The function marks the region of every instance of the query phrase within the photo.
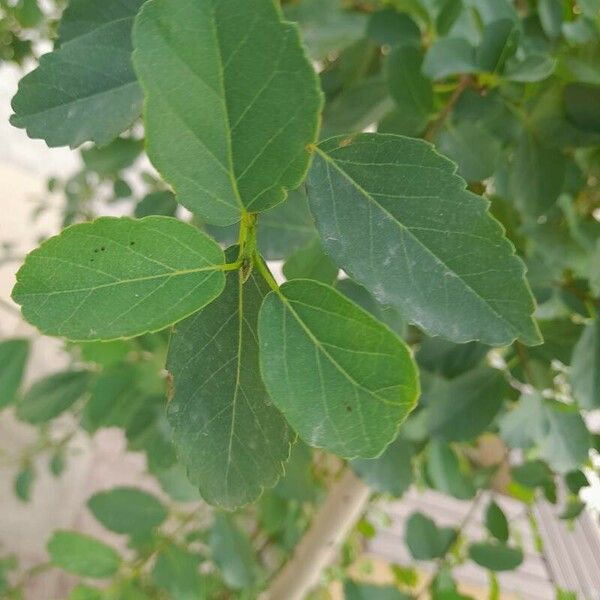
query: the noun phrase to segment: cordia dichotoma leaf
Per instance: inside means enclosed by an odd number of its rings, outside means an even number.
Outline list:
[[[363,310],[329,286],[311,280],[299,279],[285,283],[277,292],[273,291],[265,299],[259,316],[260,364],[264,381],[273,401],[302,439],[312,446],[321,447],[347,458],[372,458],[378,456],[395,437],[401,423],[413,408],[419,391],[417,371],[410,352],[401,339]]]
[[[17,283],[13,290],[13,298],[21,307],[24,318],[45,333],[78,341],[132,337],[151,331],[158,331],[192,314],[216,298],[222,291],[225,280],[223,272],[224,256],[220,247],[196,228],[173,218],[152,216],[141,219],[103,217],[91,222],[71,226],[30,253],[17,275]]]
[[[70,145],[73,149],[88,140],[100,145],[106,144],[131,125],[141,112],[142,95],[131,61],[131,33],[134,17],[145,0],[105,0],[101,3],[94,0],[75,0],[69,4],[63,16],[61,28],[61,45],[53,51],[41,57],[38,67],[20,81],[18,92],[11,103],[15,113],[10,120],[15,127],[25,128],[30,137],[44,139],[50,147]]]
[[[534,300],[524,277],[525,269],[500,225],[488,212],[488,202],[466,190],[464,180],[456,175],[456,166],[423,141],[394,135],[361,134],[351,137],[338,137],[325,141],[317,147],[308,180],[309,204],[327,254],[354,279],[366,287],[383,303],[397,305],[406,318],[432,335],[440,335],[457,342],[478,340],[490,345],[505,345],[518,338],[528,344],[540,343],[540,333],[533,318]]]
[[[172,376],[172,393],[168,413],[179,458],[186,468],[190,479],[197,486],[205,500],[212,504],[232,509],[256,500],[264,488],[274,485],[283,473],[283,463],[288,459],[293,435],[279,411],[274,407],[261,380],[259,369],[257,323],[260,306],[269,289],[259,274],[254,271],[244,283],[244,273],[240,270],[227,275],[225,290],[217,300],[203,310],[175,326],[170,343],[167,366]]]
[[[297,27],[284,21],[273,0],[150,0],[139,13],[134,30],[134,63],[146,96],[144,111],[148,154],[153,163],[175,190],[179,201],[207,223],[226,225],[238,222],[243,211],[257,212],[268,209],[285,199],[286,190],[298,187],[305,175],[311,157],[306,146],[316,140],[318,128],[318,117],[322,101],[315,73],[302,48]]]

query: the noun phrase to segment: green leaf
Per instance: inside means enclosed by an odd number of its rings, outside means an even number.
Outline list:
[[[566,474],[565,478],[565,482],[570,492],[575,495],[579,494],[582,488],[589,487],[590,483],[587,478],[583,471],[579,470],[575,470]]]
[[[588,430],[579,411],[572,407],[566,406],[557,402],[547,407],[547,414],[549,425],[548,433],[540,446],[540,455],[550,466],[555,472],[564,473],[579,467],[587,460],[591,442]]]
[[[425,337],[421,342],[416,357],[418,364],[423,368],[433,373],[437,373],[448,379],[456,377],[476,367],[489,352],[490,348],[477,342],[471,342],[464,344],[455,344],[442,338],[435,338]]]
[[[299,2],[295,2],[285,7],[285,16],[291,20],[297,21],[302,31],[304,41],[313,59],[322,59],[331,53],[338,51],[364,36],[366,25],[366,15],[360,12],[347,11],[340,0],[303,0]]]
[[[224,256],[219,246],[194,227],[174,219],[165,217],[147,217],[140,220],[104,217],[91,222],[72,226],[45,242],[29,255],[17,275],[17,283],[13,291],[13,299],[21,305],[24,317],[46,334],[66,337],[73,340],[108,340],[139,335],[151,331],[158,331],[190,315],[210,302],[221,293],[225,280],[222,270]]]
[[[32,465],[26,465],[17,475],[14,482],[14,488],[16,496],[23,502],[28,502],[31,498],[31,488],[36,476],[35,470]]]
[[[441,153],[446,155],[458,165],[458,174],[469,182],[481,181],[492,176],[495,170],[497,158],[501,150],[501,141],[482,126],[469,120],[462,120],[457,122],[447,121],[444,127],[437,136],[434,143]]]
[[[283,472],[283,463],[288,459],[293,435],[279,411],[274,407],[260,378],[257,331],[257,323],[260,306],[269,289],[258,273],[253,272],[245,283],[242,270],[228,274],[225,290],[218,300],[202,311],[177,325],[172,334],[167,364],[172,376],[172,396],[167,409],[179,458],[186,468],[190,479],[209,503],[232,509],[256,500],[264,488],[273,486]],[[227,255],[234,255],[238,249],[232,248]]]
[[[548,425],[543,398],[537,392],[533,394],[522,395],[515,407],[499,419],[500,434],[503,440],[512,448],[526,449],[532,446],[545,437],[548,431]]]
[[[433,488],[445,494],[461,499],[468,499],[472,498],[475,492],[472,484],[461,471],[459,459],[450,445],[442,442],[434,441],[429,444],[427,449],[426,460],[426,473]]]
[[[522,83],[538,82],[548,78],[554,72],[556,65],[556,59],[546,54],[539,54],[534,53],[526,55],[523,59],[518,60],[514,57],[507,62],[506,68],[503,77],[511,81]]]
[[[387,75],[391,94],[397,105],[397,110],[402,116],[405,122],[410,120],[411,126],[409,132],[419,133],[423,131],[434,111],[433,100],[433,85],[430,79],[421,74],[421,68],[423,56],[419,46],[404,43],[396,48],[390,55],[386,64]]]
[[[226,584],[231,588],[249,590],[256,583],[258,575],[258,569],[253,550],[247,537],[237,526],[231,517],[221,514],[217,514],[210,536],[210,545],[214,562],[220,570]]]
[[[332,288],[310,280],[294,280],[283,285],[278,292],[271,292],[265,299],[259,316],[260,361],[263,378],[274,403],[283,413],[290,424],[308,444],[326,449],[346,458],[370,458],[378,456],[397,434],[399,426],[414,406],[419,388],[415,366],[409,351],[402,341],[384,326]]]
[[[533,135],[525,129],[521,135],[511,165],[511,178],[510,182],[513,199],[524,213],[536,217],[546,213],[555,203],[563,187],[565,176],[565,159],[563,153],[558,149],[544,145]]]
[[[287,190],[297,187],[305,176],[310,156],[307,146],[316,140],[321,99],[316,75],[302,48],[296,25],[281,21],[281,15],[271,0],[202,0],[198,2],[183,0],[149,0],[139,14],[134,29],[134,63],[146,96],[144,113],[148,155],[158,170],[175,189],[178,201],[207,222],[223,226],[237,222],[245,209],[255,212],[263,211],[283,201]],[[173,138],[185,152],[173,152]]]
[[[448,441],[465,441],[475,438],[485,431],[501,408],[505,399],[510,395],[510,389],[503,373],[496,369],[483,366],[469,371],[450,381],[444,381],[427,396],[428,427],[432,437]]]
[[[411,444],[400,437],[393,441],[377,459],[359,459],[352,461],[351,468],[361,479],[375,491],[382,493],[388,493],[394,496],[399,497],[409,489],[413,481],[414,474],[412,465],[413,449]]]
[[[154,215],[171,216],[175,215],[177,208],[177,202],[173,193],[169,191],[160,191],[147,194],[136,206],[134,212],[135,218],[141,218]]]
[[[101,578],[109,577],[115,574],[121,564],[121,558],[118,553],[109,546],[89,536],[74,532],[66,531],[57,531],[52,536],[47,547],[51,561],[55,565],[70,573],[84,577]]]
[[[90,362],[95,363],[104,367],[109,367],[124,360],[132,349],[130,342],[123,340],[116,340],[109,342],[85,342],[80,344],[81,354],[82,359],[86,362]]]
[[[564,92],[564,99],[566,115],[570,123],[576,127],[585,131],[600,133],[600,86],[581,83],[574,83],[566,86]]]
[[[475,73],[478,69],[476,62],[475,49],[470,45],[468,41],[462,38],[445,37],[439,39],[431,46],[426,55],[423,64],[423,73],[432,79],[436,80],[443,79],[451,75]]]
[[[103,600],[102,590],[82,584],[78,584],[72,591],[67,600]]]
[[[585,328],[575,347],[572,360],[570,377],[573,394],[581,407],[590,410],[600,407],[600,319],[596,319]]]
[[[488,532],[501,542],[506,543],[509,536],[509,527],[507,519],[504,513],[498,504],[492,500],[487,507],[485,515],[485,524]]]
[[[143,140],[119,137],[106,146],[100,148],[94,147],[81,150],[81,156],[86,168],[94,171],[100,175],[106,177],[113,177],[123,170],[131,166],[139,156],[143,150]]]
[[[541,24],[546,34],[551,38],[560,38],[563,19],[563,2],[560,0],[539,0],[538,5],[538,12]]]
[[[202,581],[199,571],[200,557],[180,547],[170,543],[159,552],[152,571],[152,579],[155,586],[168,592],[171,600],[197,600],[204,597]]]
[[[474,562],[487,569],[495,571],[504,571],[513,570],[519,566],[523,560],[523,554],[520,549],[508,546],[503,543],[479,543],[471,544],[469,548],[469,556]]]
[[[128,487],[121,487],[97,493],[89,499],[88,506],[95,517],[103,526],[112,531],[121,534],[136,535],[149,532],[163,523],[167,516],[166,510],[160,501],[155,496],[139,489]]]
[[[392,8],[386,8],[372,13],[368,21],[366,35],[371,39],[381,46],[394,46],[399,44],[412,43],[418,44],[420,42],[421,34],[419,27],[407,13],[399,12]]]
[[[38,381],[29,389],[18,403],[16,408],[18,419],[34,424],[44,423],[56,417],[69,408],[87,392],[91,379],[91,374],[87,371],[68,371],[52,375]]]
[[[101,145],[106,144],[131,125],[141,111],[142,95],[131,64],[131,31],[134,17],[144,0],[103,0],[100,10],[96,0],[78,0],[69,4],[63,16],[61,31],[61,45],[54,51],[41,57],[38,67],[19,81],[19,90],[11,105],[15,113],[10,119],[14,126],[27,129],[29,137],[44,139],[50,147],[69,145],[73,148],[89,140]]]
[[[349,580],[345,580],[343,588],[344,596],[345,600],[410,600],[411,597],[392,586],[384,586],[359,583]]]
[[[337,278],[339,270],[338,268],[325,253],[321,244],[318,240],[314,240],[308,246],[297,251],[288,258],[283,267],[283,273],[287,280],[303,278],[315,280],[327,284],[333,284]]]
[[[0,409],[14,402],[22,381],[30,349],[29,341],[25,339],[11,339],[0,342]]]
[[[439,36],[446,36],[454,24],[460,16],[464,9],[462,0],[446,0],[442,3],[436,18],[436,29]]]
[[[548,466],[540,460],[527,461],[517,466],[511,467],[511,474],[514,480],[521,485],[530,488],[544,487],[553,481],[553,476],[552,472]]]
[[[477,339],[489,345],[505,345],[518,338],[529,344],[540,342],[538,328],[531,316],[534,306],[531,293],[524,279],[524,267],[497,221],[489,215],[487,202],[466,190],[464,181],[455,174],[455,165],[437,153],[426,142],[392,135],[362,134],[349,138],[332,138],[318,147],[308,181],[310,207],[326,250],[335,262],[354,279],[369,289],[381,303],[398,306],[407,319],[423,328],[429,335],[442,335],[460,343]]]
[[[507,18],[497,20],[487,24],[483,30],[482,39],[480,44],[476,51],[476,58],[477,64],[480,70],[493,73],[501,71],[509,58],[514,55],[517,49],[517,42],[519,35],[519,31],[513,19]]]
[[[443,557],[455,539],[457,534],[454,529],[446,527],[441,528],[437,526],[435,522],[423,514],[418,512],[411,515],[406,524],[405,541],[413,557],[417,560],[430,560]]]

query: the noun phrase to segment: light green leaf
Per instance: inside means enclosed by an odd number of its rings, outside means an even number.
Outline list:
[[[82,584],[78,584],[72,591],[67,600],[103,600],[102,590]]]
[[[11,339],[0,342],[0,409],[15,401],[18,392],[21,384],[27,361],[29,355],[30,345],[28,340],[24,339]]]
[[[121,534],[135,535],[149,532],[159,526],[167,518],[167,511],[159,500],[151,494],[139,489],[128,487],[121,487],[94,494],[88,501],[89,509],[103,526],[112,531]]]
[[[411,597],[392,586],[384,586],[359,583],[350,580],[346,580],[343,587],[345,600],[410,600]]]
[[[290,424],[309,445],[321,447],[346,458],[373,458],[380,454],[397,434],[399,426],[414,406],[419,388],[415,366],[409,351],[402,341],[367,313],[328,286],[310,280],[294,280],[284,284],[278,292],[271,292],[265,299],[259,316],[260,361],[263,378],[273,400]]]
[[[430,560],[442,557],[448,550],[450,546],[456,537],[456,530],[446,527],[439,528],[433,520],[421,513],[418,512],[411,515],[406,524],[405,541],[413,557],[417,560]]]
[[[508,80],[523,83],[542,81],[550,76],[553,72],[556,66],[556,59],[546,54],[537,54],[534,53],[526,55],[521,61],[514,58],[510,59],[507,63],[505,72],[503,76]]]
[[[381,456],[375,459],[359,459],[352,461],[351,466],[352,470],[366,483],[374,490],[381,493],[388,493],[398,497],[405,493],[409,488],[413,481],[414,474],[412,465],[413,449],[411,443],[399,437],[388,446]]]
[[[269,289],[258,273],[253,272],[245,283],[243,271],[228,274],[225,290],[218,300],[205,309],[176,326],[172,335],[167,364],[172,376],[172,396],[167,409],[179,458],[186,468],[189,476],[207,502],[232,509],[256,500],[264,488],[273,486],[283,473],[283,463],[288,459],[293,435],[279,411],[274,407],[260,378],[258,353],[257,322],[260,306]]]
[[[56,531],[49,542],[47,547],[52,563],[70,573],[84,577],[103,578],[112,576],[119,568],[121,561],[119,554],[109,546],[89,536],[74,532],[66,531]]]
[[[600,85],[594,85],[582,83],[573,83],[565,87],[564,96],[565,109],[567,118],[572,125],[582,130],[591,132],[600,133]]]
[[[326,250],[335,262],[354,279],[369,289],[381,303],[396,305],[408,320],[420,326],[430,335],[440,335],[461,343],[477,339],[489,345],[505,345],[518,338],[529,344],[540,343],[539,331],[531,315],[534,308],[532,296],[524,278],[524,267],[497,221],[488,212],[488,203],[465,189],[465,182],[455,174],[455,165],[437,153],[426,142],[392,135],[363,134],[348,138],[333,138],[318,146],[308,180],[310,206]]]
[[[585,329],[575,348],[571,365],[571,384],[574,396],[582,407],[589,410],[600,408],[600,320],[596,319],[593,323],[589,324]]]
[[[148,155],[159,171],[175,189],[178,200],[206,222],[224,226],[239,221],[242,210],[263,211],[283,201],[287,190],[297,187],[305,176],[310,156],[306,146],[316,141],[321,98],[316,75],[302,48],[296,26],[284,21],[272,0],[149,0],[139,14],[134,29],[134,63],[146,96],[144,113]],[[181,152],[173,152],[172,140],[176,140]]]
[[[427,395],[428,428],[432,437],[450,441],[465,441],[477,437],[488,427],[510,393],[510,389],[502,371],[483,366],[469,371],[450,381],[443,382]]]
[[[421,50],[417,45],[402,44],[391,53],[386,64],[387,73],[391,94],[397,104],[397,111],[401,114],[404,121],[410,121],[412,130],[406,133],[418,134],[425,128],[434,110],[433,103],[433,85],[430,79],[422,75],[421,68],[423,57]]]
[[[439,441],[432,441],[427,448],[426,461],[426,473],[433,488],[441,492],[463,500],[472,498],[475,492],[472,484],[461,471],[459,459],[450,445]]]
[[[44,423],[56,417],[69,408],[86,393],[91,379],[91,373],[87,371],[68,371],[51,375],[38,381],[29,389],[18,403],[16,409],[18,418],[33,424]]]
[[[14,490],[17,498],[23,502],[28,502],[31,498],[31,487],[34,482],[36,474],[33,466],[30,464],[25,466],[22,470],[18,472],[14,482]]]
[[[247,537],[237,526],[232,518],[222,514],[217,514],[210,538],[210,545],[214,562],[220,570],[226,584],[233,589],[243,589],[247,591],[254,585],[257,580],[259,569],[255,559],[253,550]]]
[[[24,318],[47,334],[66,337],[73,340],[108,340],[139,335],[151,331],[158,331],[188,316],[210,302],[222,292],[225,278],[222,269],[225,257],[218,245],[194,227],[172,218],[151,216],[140,220],[107,217],[69,227],[60,234],[46,241],[29,255],[17,275],[17,283],[13,291],[13,299],[21,305]]]
[[[475,54],[475,50],[466,39],[460,38],[445,37],[439,39],[431,46],[426,55],[423,64],[423,71],[425,75],[435,80],[443,79],[452,75],[474,73],[478,71]]]
[[[170,600],[196,600],[204,598],[202,581],[199,571],[200,557],[174,544],[170,544],[159,552],[152,571],[152,578],[154,585],[168,592]]]
[[[131,31],[135,15],[144,0],[105,0],[100,4],[94,0],[79,0],[70,3],[64,13],[61,31],[62,44],[54,51],[41,57],[39,66],[20,81],[19,90],[12,103],[15,114],[10,119],[15,127],[26,128],[30,137],[44,139],[50,147],[68,145],[74,148],[89,140],[101,145],[108,143],[121,132],[129,127],[141,111],[142,96],[131,62]]]
[[[81,150],[81,156],[87,169],[93,170],[100,175],[106,177],[113,177],[123,170],[131,166],[139,156],[143,150],[143,140],[119,137],[106,146],[99,148],[95,146]]]
[[[485,524],[488,532],[501,542],[506,543],[509,536],[509,527],[507,519],[504,513],[498,504],[492,500],[487,507],[485,515]]]
[[[507,571],[516,569],[523,562],[523,554],[521,550],[498,542],[491,543],[479,543],[471,544],[469,548],[469,556],[474,562],[487,569],[495,571]]]
[[[540,447],[540,455],[556,473],[566,473],[579,467],[587,460],[590,447],[590,435],[581,415],[575,408],[563,405],[557,402],[547,406],[547,414],[549,425],[548,433]]]
[[[328,284],[332,284],[337,278],[339,270],[338,268],[325,253],[321,244],[318,240],[315,240],[307,246],[297,251],[288,258],[283,267],[283,273],[287,280],[302,278],[311,279]]]

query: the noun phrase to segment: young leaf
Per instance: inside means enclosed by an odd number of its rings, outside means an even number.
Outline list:
[[[29,352],[29,341],[25,339],[11,339],[0,342],[0,410],[14,401],[19,390],[23,376]]]
[[[413,408],[419,389],[416,368],[409,351],[402,341],[383,325],[332,288],[310,280],[294,280],[284,284],[278,292],[271,292],[265,299],[259,316],[260,361],[263,378],[273,400],[292,426],[308,444],[326,449],[347,458],[373,458],[380,454],[396,435],[400,424]]]
[[[488,505],[485,515],[485,524],[487,529],[490,533],[492,535],[501,542],[506,543],[509,536],[509,527],[507,519],[504,513],[498,504],[492,500]]]
[[[351,466],[352,470],[366,483],[374,490],[381,493],[388,493],[398,497],[408,490],[413,481],[414,476],[412,463],[413,449],[410,443],[398,436],[377,459],[359,459],[352,461]]]
[[[69,4],[64,13],[61,28],[61,45],[54,51],[41,57],[39,66],[20,81],[19,90],[12,103],[15,114],[10,119],[15,127],[26,128],[30,137],[44,139],[50,147],[69,145],[73,148],[89,140],[101,145],[108,143],[131,124],[141,111],[142,96],[131,62],[131,31],[134,17],[144,0],[103,0],[102,4],[94,0],[77,0]]]
[[[454,529],[445,527],[439,528],[434,521],[423,514],[418,512],[411,515],[406,524],[406,530],[405,537],[406,543],[413,557],[418,560],[430,560],[441,557],[446,553],[456,536],[456,532]]]
[[[280,413],[273,405],[260,378],[257,333],[258,312],[268,288],[258,273],[253,272],[245,283],[242,271],[228,274],[224,292],[215,303],[176,326],[172,334],[167,363],[172,376],[172,397],[169,404],[168,413],[178,454],[191,479],[207,502],[232,509],[256,500],[264,488],[273,486],[283,472],[283,463],[288,459],[293,435]]]
[[[56,566],[61,568],[70,573],[84,577],[103,578],[112,576],[118,569],[122,560],[117,552],[100,541],[89,536],[74,532],[66,531],[55,531],[47,546],[51,561]]]
[[[121,534],[135,535],[148,532],[157,527],[167,518],[167,512],[163,505],[155,496],[136,488],[121,487],[94,494],[88,501],[88,507],[101,524],[111,531]]]
[[[367,287],[382,303],[396,305],[409,320],[423,328],[429,335],[440,335],[462,343],[476,338],[489,345],[505,345],[518,338],[529,344],[540,343],[539,331],[532,317],[534,302],[524,276],[524,267],[497,221],[488,212],[488,203],[465,189],[465,182],[455,174],[456,167],[423,141],[392,135],[362,134],[349,138],[332,138],[318,146],[308,180],[310,206],[327,253],[353,278]]]
[[[574,350],[571,371],[571,383],[574,395],[581,407],[590,410],[600,407],[600,319],[597,319],[586,327]]]
[[[140,335],[146,332],[160,330],[188,316],[216,298],[223,289],[225,278],[221,270],[224,262],[223,252],[217,244],[194,227],[172,218],[162,217],[149,217],[139,220],[124,218],[101,218],[91,222],[72,226],[45,242],[30,254],[18,273],[13,295],[14,300],[21,305],[24,317],[46,334],[65,337],[76,341],[113,339]]]
[[[513,570],[519,566],[523,560],[523,554],[520,549],[511,547],[498,542],[492,543],[475,543],[470,545],[469,550],[469,556],[474,562],[487,569],[495,571],[502,571]]]
[[[256,212],[268,209],[285,199],[286,190],[296,188],[304,177],[310,158],[306,146],[316,140],[321,99],[316,75],[302,48],[296,26],[284,21],[272,0],[150,0],[141,11],[134,28],[134,63],[146,95],[145,118],[148,153],[155,166],[176,190],[179,201],[206,222],[221,225],[236,223],[244,209]],[[173,139],[186,151],[173,152]]]
[[[26,393],[22,399],[18,402],[16,410],[19,419],[34,424],[44,423],[56,417],[69,408],[87,391],[91,378],[91,373],[87,371],[67,371],[49,376],[36,382]]]

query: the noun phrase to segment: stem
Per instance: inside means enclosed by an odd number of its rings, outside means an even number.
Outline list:
[[[365,509],[370,495],[370,489],[347,467],[340,480],[335,483],[313,521],[309,529],[297,546],[292,557],[275,579],[269,590],[267,590],[264,600],[302,600],[318,582],[321,573],[336,557],[339,549]]]
[[[472,79],[470,75],[462,75],[458,84],[447,103],[444,107],[436,120],[428,128],[423,137],[426,141],[432,141],[440,128],[448,117],[463,93],[472,83]]]
[[[261,256],[256,251],[253,256],[253,262],[262,276],[273,291],[280,295],[279,286],[275,280],[267,266]]]

